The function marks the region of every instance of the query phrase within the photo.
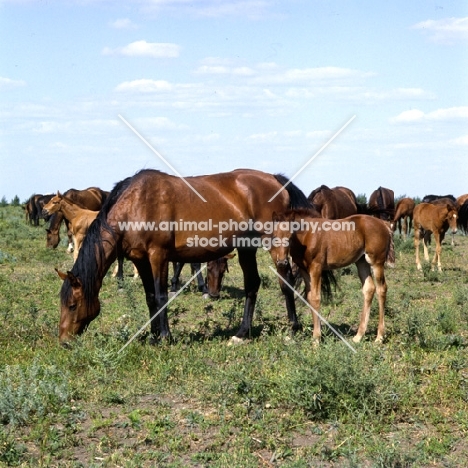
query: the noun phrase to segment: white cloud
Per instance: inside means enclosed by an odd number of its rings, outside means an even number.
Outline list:
[[[412,29],[416,29],[421,30],[428,35],[431,40],[437,43],[448,44],[452,44],[460,42],[468,41],[468,17],[458,18],[451,17],[439,20],[428,20],[420,22],[412,26]]]
[[[120,84],[115,88],[116,91],[123,92],[151,93],[160,92],[167,92],[172,90],[173,86],[168,82],[164,80],[138,79],[140,80],[127,81]]]
[[[468,146],[468,135],[464,135],[466,136],[459,137],[455,139],[452,140],[452,143],[459,146]]]
[[[16,88],[17,87],[21,87],[26,85],[26,82],[23,80],[15,80],[8,78],[4,77],[0,77],[0,90]]]
[[[118,29],[131,30],[138,29],[138,25],[137,25],[127,18],[123,18],[112,21],[108,24],[113,28]]]
[[[416,109],[405,111],[395,117],[390,119],[390,123],[410,123],[428,121],[454,121],[468,119],[468,106],[462,106],[460,107],[454,107],[436,110],[425,114],[423,111]]]
[[[144,40],[140,40],[131,43],[126,46],[113,49],[106,47],[102,50],[103,55],[111,55],[131,57],[169,58],[175,58],[179,56],[180,50],[180,46],[170,43],[150,43]]]

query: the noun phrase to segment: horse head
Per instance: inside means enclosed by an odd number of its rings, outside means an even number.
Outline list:
[[[61,343],[65,345],[75,336],[81,334],[87,327],[90,322],[99,315],[100,309],[100,303],[97,295],[89,301],[81,280],[71,272],[64,273],[56,269],[58,275],[63,281],[61,292],[61,311],[59,327],[59,338]]]
[[[455,234],[457,231],[458,211],[451,204],[447,204],[447,214],[446,219],[453,234]]]
[[[205,282],[208,292],[209,296],[214,299],[218,299],[220,297],[220,293],[223,279],[226,272],[229,272],[228,265],[228,260],[234,258],[236,254],[227,254],[227,255],[207,263],[207,267],[208,273]]]
[[[290,264],[288,258],[289,256],[289,240],[291,236],[290,223],[293,219],[285,215],[274,212],[272,216],[273,224],[273,237],[271,241],[270,256],[277,267],[285,267]]]
[[[60,210],[61,204],[61,202],[63,198],[59,191],[57,191],[57,194],[45,205],[44,206],[42,211],[43,211],[44,216],[49,216],[56,212]]]

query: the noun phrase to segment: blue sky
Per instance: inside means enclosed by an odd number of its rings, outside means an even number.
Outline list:
[[[96,185],[106,189],[142,168],[170,169],[118,118],[120,113],[183,176],[215,173],[245,167],[293,176],[352,116],[356,117],[294,181],[307,194],[320,185],[343,185],[367,196],[380,185],[394,189],[395,195],[422,196],[429,193],[461,195],[468,192],[468,3],[453,0],[372,2],[368,1],[304,0],[279,1],[261,0],[147,0],[112,2],[95,0],[43,1],[0,1],[1,58],[0,63],[0,197],[26,199],[29,195]]]

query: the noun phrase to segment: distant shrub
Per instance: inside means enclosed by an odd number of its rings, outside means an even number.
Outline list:
[[[0,201],[0,207],[4,207],[8,206],[8,202],[5,196],[4,195]]]
[[[13,206],[19,206],[20,204],[20,200],[18,196],[16,194],[15,197],[12,199],[11,204]]]

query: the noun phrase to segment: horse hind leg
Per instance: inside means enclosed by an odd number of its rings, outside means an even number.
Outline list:
[[[387,292],[387,286],[385,278],[384,269],[383,263],[378,265],[373,265],[374,278],[375,278],[379,309],[379,320],[377,332],[376,342],[382,342],[384,338],[385,326],[384,317],[385,311],[385,307]]]
[[[363,307],[360,318],[360,322],[357,333],[353,339],[353,342],[357,343],[361,341],[362,338],[365,334],[367,329],[372,301],[376,288],[372,277],[370,265],[366,259],[367,255],[362,257],[356,263],[358,273],[362,286],[363,299],[364,299]]]

